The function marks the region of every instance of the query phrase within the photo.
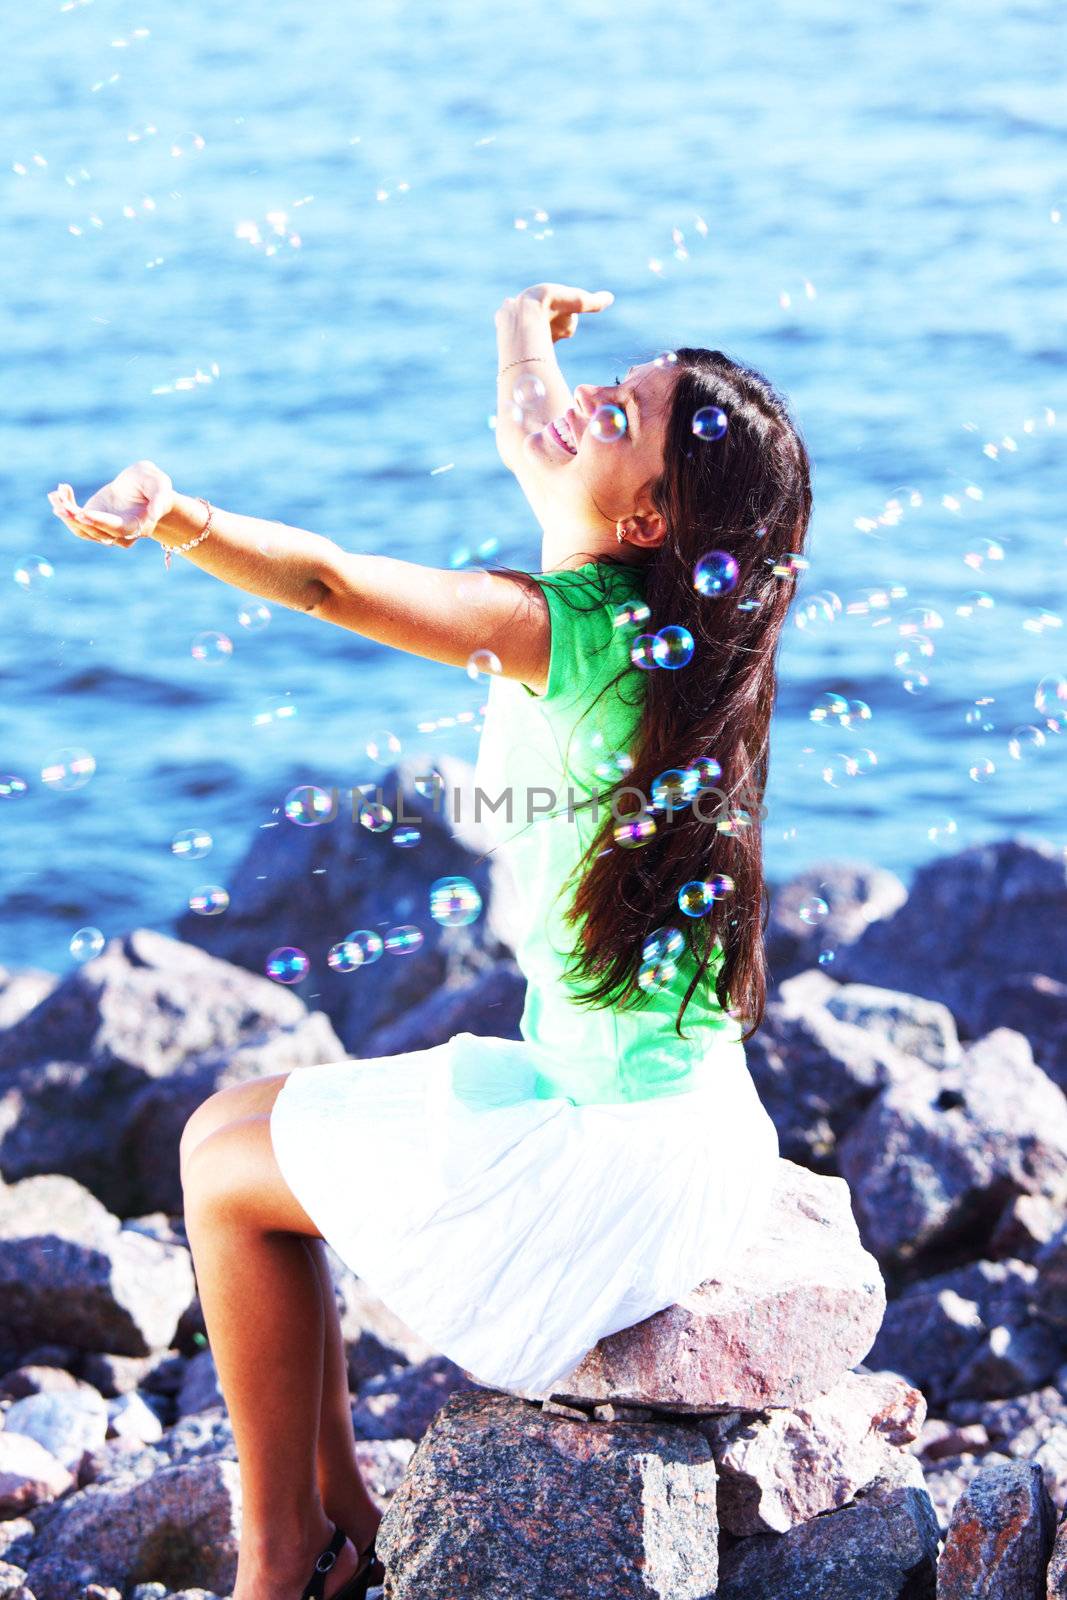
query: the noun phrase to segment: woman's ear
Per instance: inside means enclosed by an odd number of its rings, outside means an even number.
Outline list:
[[[646,548],[658,547],[666,539],[667,529],[666,522],[660,513],[649,507],[621,520],[617,526],[621,527],[625,538],[628,542]]]

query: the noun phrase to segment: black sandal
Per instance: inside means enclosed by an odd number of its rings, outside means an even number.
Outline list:
[[[329,1600],[365,1600],[368,1589],[383,1584],[385,1576],[384,1568],[376,1553],[374,1539],[361,1559],[361,1565],[352,1578]],[[312,1575],[303,1592],[300,1600],[323,1600],[327,1575],[334,1565],[343,1547],[347,1536],[337,1525],[329,1543],[317,1557]]]

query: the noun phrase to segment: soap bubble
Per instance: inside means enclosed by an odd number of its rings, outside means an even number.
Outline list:
[[[385,949],[387,953],[398,955],[408,955],[416,952],[424,944],[424,936],[421,930],[413,925],[399,925],[387,931],[384,940]]]
[[[655,778],[651,786],[651,799],[652,807],[657,810],[666,810],[671,813],[685,809],[691,802],[697,792],[697,783],[696,776],[691,770],[669,769]]]
[[[287,719],[295,718],[299,712],[297,707],[291,700],[282,700],[265,707],[258,712],[254,713],[252,720],[254,726],[264,726],[278,723]]]
[[[466,669],[467,675],[476,682],[482,675],[488,676],[501,674],[502,668],[499,658],[491,651],[487,649],[478,649],[472,653],[467,662]]]
[[[1009,753],[1014,760],[1025,760],[1046,745],[1045,733],[1035,725],[1019,725],[1012,730],[1008,742]]]
[[[797,915],[801,921],[810,926],[818,925],[829,915],[829,906],[827,901],[822,897],[816,894],[812,894],[803,899],[797,909]]]
[[[391,827],[394,820],[393,814],[389,808],[382,803],[365,800],[360,803],[358,810],[358,822],[369,831],[376,834],[385,832]]]
[[[702,792],[714,788],[722,774],[721,764],[714,758],[709,756],[702,756],[692,763],[690,769],[695,775],[697,792]]]
[[[623,848],[638,848],[647,843],[656,835],[657,827],[654,817],[642,810],[619,821],[613,828],[613,837],[616,843]]]
[[[95,758],[86,750],[80,747],[69,747],[57,751],[41,769],[41,780],[49,787],[55,790],[66,791],[82,787],[92,777],[96,767]]]
[[[343,972],[353,971],[359,966],[372,964],[382,956],[384,945],[380,935],[369,929],[357,929],[330,948],[327,954],[327,962],[332,970]]]
[[[233,655],[233,642],[227,635],[216,631],[208,630],[197,634],[191,643],[191,654],[195,660],[211,665],[221,664]]]
[[[297,826],[311,827],[333,819],[337,814],[337,793],[314,785],[302,785],[294,788],[287,795],[284,802],[284,815]]]
[[[92,958],[100,953],[105,943],[104,934],[97,928],[88,926],[78,929],[72,936],[69,943],[70,954],[77,960],[83,962]]]
[[[519,376],[515,383],[513,390],[513,400],[516,405],[524,409],[533,405],[544,399],[547,393],[545,384],[537,374],[531,373],[526,373]]]
[[[946,814],[935,819],[927,828],[927,836],[929,840],[940,848],[950,848],[954,846],[958,837],[958,826],[955,819]]]
[[[208,853],[213,846],[213,837],[205,830],[197,827],[178,831],[173,837],[171,843],[172,854],[187,859],[199,859]]]
[[[695,565],[693,575],[694,586],[703,596],[715,597],[730,592],[736,586],[739,570],[737,561],[728,551],[712,550],[703,555]]]
[[[996,767],[992,760],[983,757],[969,768],[969,777],[976,782],[984,782],[995,773]]]
[[[664,369],[677,364],[678,359],[677,354],[673,351],[666,351],[656,356],[653,361],[653,365],[659,368]]]
[[[850,703],[847,697],[833,691],[825,691],[809,710],[809,720],[815,723],[824,724],[840,721],[848,716]]]
[[[430,914],[441,926],[462,926],[472,923],[482,911],[482,899],[476,887],[468,878],[461,876],[447,876],[435,880],[430,889]]]
[[[643,670],[652,670],[659,664],[656,658],[656,646],[658,635],[645,633],[635,637],[631,645],[630,658],[632,663]]]
[[[195,913],[206,916],[219,914],[225,911],[229,904],[229,896],[225,888],[215,885],[205,885],[199,887],[190,894],[188,901],[189,909]]]
[[[724,437],[728,427],[728,416],[718,405],[699,408],[694,414],[692,420],[692,432],[702,440],[714,442]]]
[[[992,697],[982,697],[969,707],[964,716],[964,720],[966,725],[987,733],[994,731],[994,724],[985,708],[994,701]]]
[[[617,608],[614,614],[613,623],[614,627],[631,626],[638,626],[649,619],[651,614],[650,609],[646,602],[638,600],[625,603]]]
[[[406,826],[394,831],[391,837],[392,844],[400,848],[411,848],[417,845],[421,840],[421,829]]]
[[[27,793],[29,787],[25,779],[13,774],[0,775],[0,799],[7,799],[18,798]]]
[[[627,421],[625,412],[618,406],[610,403],[596,407],[589,421],[588,430],[594,438],[602,442],[615,442],[622,438],[627,431]]]
[[[371,760],[381,765],[389,765],[401,751],[401,742],[397,736],[388,730],[377,730],[368,737],[365,746],[366,753]]]
[[[680,625],[668,625],[659,631],[654,637],[652,649],[653,659],[658,666],[674,670],[686,665],[691,660],[695,646],[695,642],[689,630]]]
[[[46,558],[36,555],[28,555],[21,560],[14,570],[14,579],[24,590],[41,589],[54,574],[54,568]]]
[[[264,969],[267,977],[284,984],[294,984],[304,980],[310,969],[310,962],[306,953],[297,947],[279,947],[268,955]]]
[[[260,602],[249,602],[241,607],[237,614],[239,625],[249,632],[260,631],[269,624],[272,614],[268,606]]]
[[[794,625],[802,631],[813,631],[827,624],[832,623],[844,607],[840,598],[834,591],[822,590],[811,595],[798,605],[794,613]]]

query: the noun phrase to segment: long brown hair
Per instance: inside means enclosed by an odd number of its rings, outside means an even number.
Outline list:
[[[763,936],[769,910],[763,870],[762,817],[769,758],[769,730],[776,692],[778,651],[800,564],[813,506],[809,453],[784,399],[763,375],[718,351],[685,346],[676,350],[676,376],[669,407],[662,474],[648,486],[649,498],[666,523],[667,535],[642,564],[648,616],[639,626],[652,635],[670,624],[687,628],[694,641],[693,657],[679,670],[644,670],[644,697],[628,773],[599,791],[600,802],[622,789],[652,797],[657,778],[711,756],[721,766],[714,813],[704,804],[669,808],[663,821],[654,805],[655,833],[637,848],[619,848],[614,834],[625,809],[605,806],[602,825],[569,879],[580,879],[564,919],[581,927],[567,978],[594,980],[574,1003],[625,1008],[648,999],[637,973],[648,936],[668,925],[679,929],[698,964],[676,1018],[676,1031],[698,985],[713,982],[717,1004],[745,1023],[744,1040],[757,1031],[766,1009],[767,973]],[[738,565],[735,585],[717,596],[701,592],[693,580],[696,563],[710,551],[726,551]],[[678,894],[684,884],[723,875],[734,887],[696,918],[679,911]],[[711,406],[726,413],[726,432],[709,440],[694,433],[694,414]],[[493,568],[502,575],[534,581],[517,569]],[[600,565],[635,565],[601,557]]]

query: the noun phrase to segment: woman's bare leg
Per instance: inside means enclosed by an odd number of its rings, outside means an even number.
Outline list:
[[[281,1177],[271,1143],[268,1114],[261,1113],[225,1123],[183,1149],[185,1219],[207,1332],[234,1433],[242,1486],[241,1550],[233,1600],[298,1600],[314,1559],[333,1531],[318,1488],[318,1451],[325,1376],[326,1324],[319,1273],[306,1241],[318,1232]],[[327,1578],[326,1600],[358,1569],[357,1550],[347,1542]]]

